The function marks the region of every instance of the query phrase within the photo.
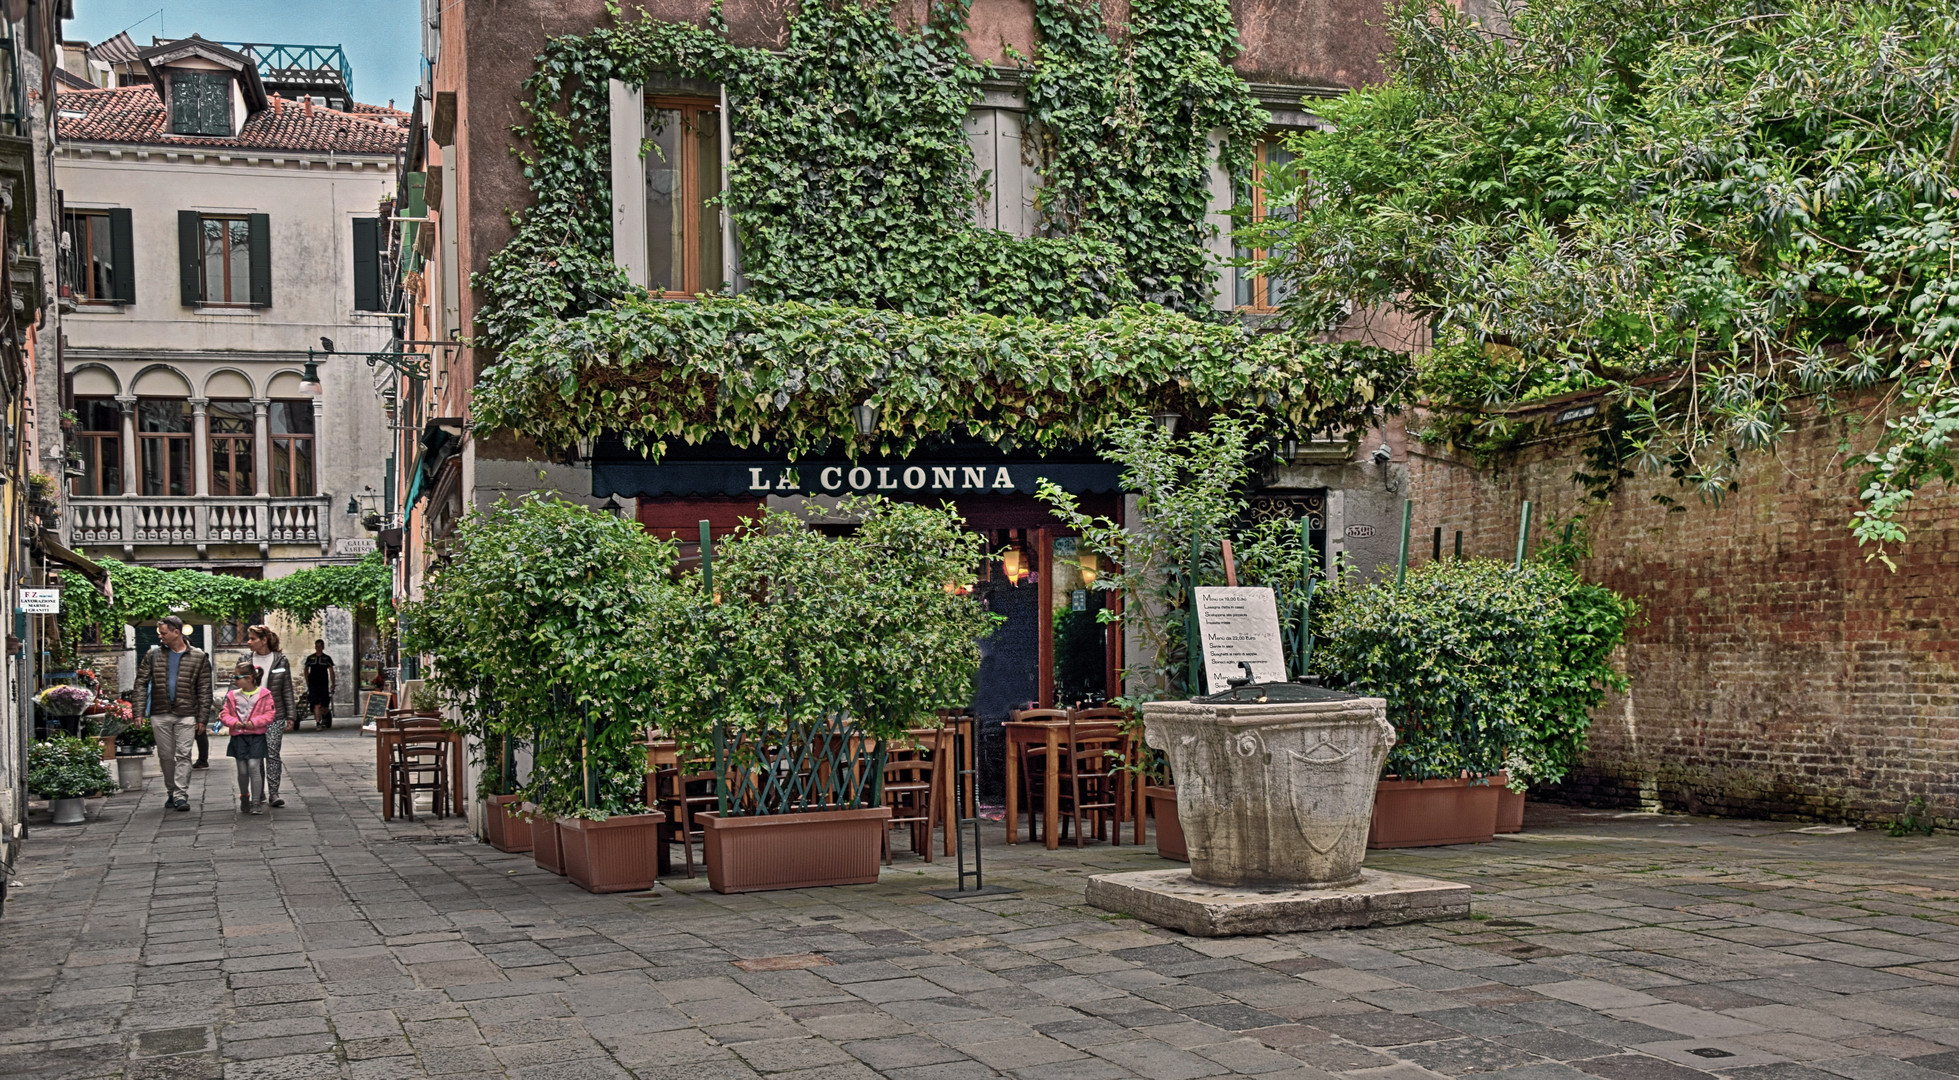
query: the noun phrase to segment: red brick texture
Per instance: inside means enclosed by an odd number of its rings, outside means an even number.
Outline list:
[[[1547,522],[1584,512],[1594,548],[1584,574],[1640,601],[1644,621],[1631,632],[1623,656],[1633,687],[1600,707],[1583,765],[1545,797],[1592,804],[1800,820],[1886,823],[1920,797],[1940,825],[1959,827],[1959,492],[1938,485],[1920,492],[1896,572],[1865,558],[1846,528],[1855,508],[1855,468],[1840,450],[1846,424],[1813,416],[1801,422],[1775,454],[1745,461],[1738,491],[1716,506],[1700,503],[1666,479],[1631,479],[1606,503],[1591,503],[1571,480],[1581,445],[1570,441],[1538,446],[1492,468],[1478,468],[1415,441],[1410,458],[1416,556],[1430,555],[1433,527],[1443,527],[1445,554],[1461,529],[1465,554],[1512,558],[1522,499],[1536,504],[1532,548],[1549,539]],[[1672,513],[1653,496],[1679,498],[1686,508]]]

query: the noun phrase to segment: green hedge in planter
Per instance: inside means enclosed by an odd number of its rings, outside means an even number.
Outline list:
[[[688,753],[712,753],[748,778],[729,787],[723,813],[782,813],[817,806],[876,805],[878,780],[848,782],[832,767],[828,783],[813,780],[812,760],[845,761],[853,736],[879,745],[913,727],[935,723],[936,710],[969,705],[979,664],[978,644],[1000,621],[959,591],[972,585],[984,554],[982,537],[965,529],[953,510],[862,497],[843,501],[837,513],[859,522],[848,535],[825,535],[792,515],[770,512],[716,545],[709,586],[692,573],[680,581],[687,593],[682,693],[661,713]]]
[[[78,738],[56,733],[32,745],[29,751],[27,785],[30,790],[49,800],[93,796],[116,790],[116,782],[102,762],[102,745],[98,740]]]
[[[1623,690],[1628,682],[1610,661],[1637,609],[1632,601],[1583,580],[1560,558],[1527,561],[1521,569],[1491,560],[1444,560],[1413,568],[1400,588],[1390,581],[1324,590],[1316,601],[1314,624],[1318,640],[1312,666],[1334,687],[1385,698],[1399,737],[1384,768],[1387,773],[1411,780],[1510,771],[1513,784],[1560,781],[1584,747],[1591,715],[1607,688]]]
[[[553,497],[529,496],[465,516],[451,538],[447,559],[429,577],[424,598],[404,607],[403,646],[431,658],[430,682],[468,732],[500,753],[504,735],[532,743],[534,768],[521,793],[552,815],[600,818],[642,810],[646,728],[655,721],[673,669],[667,628],[676,623],[678,592],[671,580],[676,545],[650,536],[635,521],[617,519]]]

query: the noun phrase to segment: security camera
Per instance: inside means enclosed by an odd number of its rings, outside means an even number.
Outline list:
[[[1374,462],[1378,464],[1386,464],[1391,460],[1392,452],[1389,446],[1384,442],[1372,452],[1371,457]]]

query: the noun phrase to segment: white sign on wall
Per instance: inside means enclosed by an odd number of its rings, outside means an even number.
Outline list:
[[[21,610],[28,614],[59,614],[61,589],[20,589],[19,593]]]
[[[363,555],[377,551],[377,541],[373,538],[336,538],[334,542],[334,555]]]
[[[1283,682],[1287,678],[1275,594],[1271,588],[1235,587],[1198,587],[1195,591],[1201,645],[1208,688],[1213,694],[1227,689],[1229,679],[1245,677],[1241,663],[1251,663],[1254,680],[1261,682]]]

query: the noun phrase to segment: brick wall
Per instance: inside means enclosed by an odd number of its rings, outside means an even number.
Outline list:
[[[1857,504],[1841,447],[1846,424],[1813,416],[1801,421],[1775,454],[1745,461],[1740,489],[1718,506],[1703,505],[1665,479],[1632,479],[1606,503],[1590,503],[1569,478],[1579,460],[1577,443],[1538,446],[1497,467],[1480,469],[1413,442],[1410,463],[1417,561],[1430,555],[1433,527],[1444,527],[1444,552],[1462,529],[1465,554],[1512,557],[1522,499],[1535,502],[1534,547],[1547,538],[1546,521],[1584,512],[1595,549],[1585,575],[1640,600],[1645,621],[1630,634],[1624,658],[1633,686],[1600,707],[1582,768],[1544,796],[1592,804],[1805,820],[1884,822],[1921,796],[1942,825],[1959,826],[1959,494],[1940,486],[1921,492],[1896,573],[1866,559],[1845,528]],[[1680,498],[1687,508],[1673,513],[1652,500],[1657,493]]]

